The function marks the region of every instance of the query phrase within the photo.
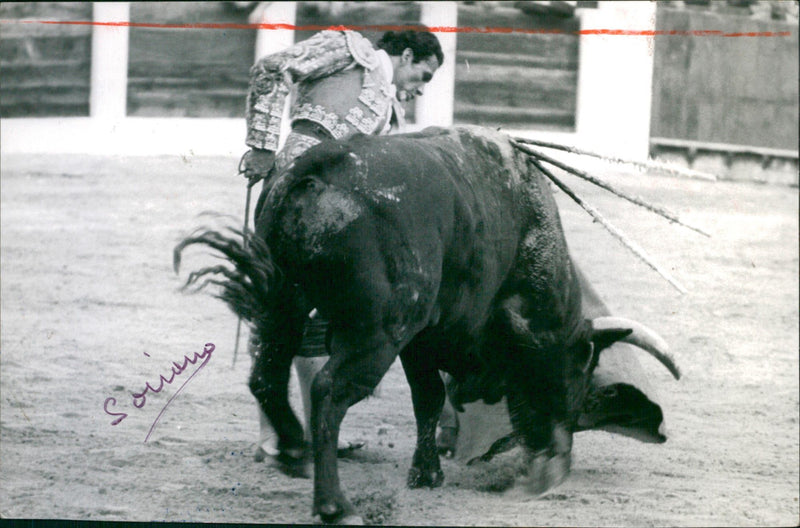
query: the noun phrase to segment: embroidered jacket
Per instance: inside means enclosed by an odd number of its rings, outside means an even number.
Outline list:
[[[395,98],[389,81],[381,71],[379,59],[375,50],[367,39],[358,33],[350,31],[324,31],[281,52],[264,57],[251,68],[246,114],[247,126],[246,144],[251,147],[273,151],[277,150],[284,103],[294,85],[298,90],[290,114],[292,123],[301,119],[315,122],[327,130],[337,140],[357,133],[378,134],[390,120]]]

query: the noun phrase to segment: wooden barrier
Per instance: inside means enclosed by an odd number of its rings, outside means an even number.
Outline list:
[[[573,33],[579,29],[580,22],[577,17],[562,19],[551,17],[534,17],[508,5],[493,6],[478,2],[473,5],[458,4],[458,25],[462,27],[510,27],[526,29],[559,30],[564,33],[545,34],[499,33],[459,34],[457,43],[454,109],[454,122],[459,123],[565,131],[574,131],[575,125],[579,36]]]
[[[650,138],[651,151],[654,158],[688,168],[717,175],[721,179],[777,184],[798,187],[798,150],[780,149],[663,138]]]
[[[0,85],[0,118],[22,117],[89,116],[91,38],[92,30],[91,26],[79,26],[28,24],[7,24],[0,30],[0,68],[2,72],[2,81]],[[58,2],[38,3],[34,2],[16,3],[2,2],[0,6],[0,19],[20,20],[24,19],[92,20],[92,3],[78,3]]]
[[[651,137],[684,140],[699,142],[796,150],[798,143],[798,23],[769,20],[755,20],[751,17],[724,13],[674,9],[658,4],[656,30],[692,31],[709,29],[732,33],[789,31],[792,36],[775,38],[663,36],[656,39]]]
[[[188,117],[244,117],[245,101],[249,79],[249,69],[254,61],[256,30],[186,29],[182,30],[134,27],[130,31],[130,44],[127,116]],[[247,12],[235,10],[228,2],[131,2],[130,22],[138,23],[147,22],[163,24],[216,23],[248,24]]]

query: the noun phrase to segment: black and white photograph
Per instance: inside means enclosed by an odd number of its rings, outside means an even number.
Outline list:
[[[800,279],[798,4],[797,0],[555,1],[0,2],[0,519],[255,524],[353,524],[411,526],[797,526],[800,522]]]

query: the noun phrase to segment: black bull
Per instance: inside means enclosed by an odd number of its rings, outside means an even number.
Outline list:
[[[336,459],[339,428],[348,408],[370,394],[399,354],[410,386],[417,425],[417,443],[407,483],[413,487],[441,485],[443,477],[435,443],[435,430],[446,393],[438,371],[448,372],[455,380],[450,394],[455,406],[482,398],[489,404],[506,396],[511,424],[529,456],[529,487],[538,494],[560,483],[569,472],[572,439],[601,350],[622,338],[640,345],[674,371],[674,365],[638,324],[620,325],[606,318],[587,319],[582,309],[581,279],[570,258],[557,209],[547,181],[503,135],[478,128],[428,129],[419,133],[385,137],[359,136],[343,142],[326,142],[308,151],[277,177],[256,220],[256,234],[247,250],[235,239],[211,231],[185,239],[176,249],[176,262],[185,246],[198,243],[216,248],[235,264],[235,269],[207,268],[191,275],[189,283],[211,273],[224,275],[220,297],[251,324],[260,343],[249,387],[277,432],[279,459],[288,471],[302,465],[306,450],[301,427],[288,403],[287,387],[291,362],[299,347],[307,315],[313,306],[329,321],[328,343],[330,359],[311,387],[314,470],[314,513],[331,522],[356,514],[340,489]]]

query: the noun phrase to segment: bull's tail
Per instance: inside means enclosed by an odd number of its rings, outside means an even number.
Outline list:
[[[183,250],[192,245],[199,245],[209,247],[219,253],[233,265],[233,269],[224,265],[210,266],[191,272],[182,288],[186,290],[194,286],[194,291],[202,290],[209,285],[217,285],[220,289],[214,296],[224,301],[236,315],[254,325],[258,326],[275,305],[283,280],[283,275],[273,260],[266,243],[249,233],[247,247],[244,243],[243,231],[231,227],[224,232],[202,228],[179,242],[174,249],[173,258],[174,269],[178,274]]]

